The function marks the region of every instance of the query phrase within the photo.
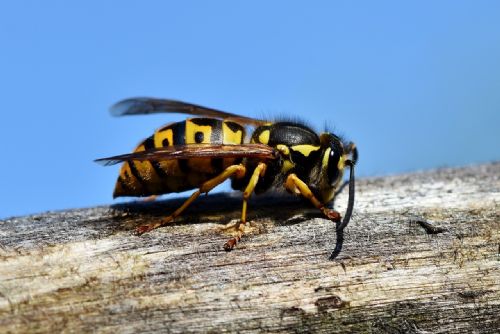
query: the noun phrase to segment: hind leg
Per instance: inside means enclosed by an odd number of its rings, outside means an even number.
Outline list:
[[[171,222],[183,212],[192,202],[198,198],[200,194],[207,193],[215,187],[234,175],[237,177],[243,177],[247,171],[243,165],[231,165],[225,169],[222,173],[207,181],[202,184],[199,189],[192,194],[182,205],[169,216],[165,218],[158,222],[142,225],[136,228],[136,232],[140,235],[144,233],[165,225]]]

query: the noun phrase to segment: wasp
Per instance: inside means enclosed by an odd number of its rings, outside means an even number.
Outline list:
[[[107,166],[123,162],[114,190],[113,197],[128,196],[152,196],[196,189],[184,203],[166,218],[137,227],[137,233],[142,234],[171,222],[202,194],[206,193],[230,178],[232,188],[243,192],[241,219],[236,225],[236,235],[223,244],[225,250],[232,250],[244,234],[248,202],[252,193],[262,193],[270,189],[283,188],[293,194],[301,196],[308,200],[328,218],[336,223],[336,245],[329,259],[333,259],[340,253],[344,239],[343,232],[349,221],[353,211],[355,187],[354,166],[358,158],[358,152],[354,143],[344,141],[335,134],[327,132],[318,134],[309,127],[299,122],[282,121],[274,122],[247,117],[176,100],[148,98],[131,98],[119,102],[111,107],[111,113],[116,116],[162,113],[180,113],[197,116],[161,127],[140,143],[132,153],[103,158],[95,161]],[[330,207],[337,189],[346,184],[342,183],[345,167],[350,167],[348,206],[344,217]],[[254,128],[247,139],[246,131],[248,127]]]

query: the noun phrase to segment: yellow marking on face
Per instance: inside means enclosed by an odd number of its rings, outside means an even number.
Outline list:
[[[238,144],[242,143],[243,132],[240,128],[235,132],[233,132],[229,126],[224,122],[222,126],[223,128],[223,144]]]
[[[338,167],[339,171],[342,171],[345,167],[345,165],[346,155],[342,155],[339,160],[337,167]]]
[[[316,146],[307,144],[303,145],[295,145],[290,148],[293,150],[299,152],[306,157],[307,157],[314,151],[318,151],[320,148],[320,146]]]
[[[260,133],[258,138],[259,142],[260,143],[264,144],[268,144],[270,136],[270,130],[265,130]]]
[[[324,153],[322,161],[322,168],[326,170],[328,167],[328,163],[331,150],[331,148],[327,148]]]
[[[188,119],[187,121],[186,119],[186,127],[185,131],[186,137],[186,144],[207,144],[211,142],[211,140],[212,126],[207,125],[203,126],[198,125],[194,123]],[[195,137],[196,137],[196,133],[202,133],[203,135],[203,140],[199,142],[196,142]]]
[[[159,148],[164,147],[163,143],[168,141],[168,146],[172,146],[173,144],[173,130],[171,129],[165,129],[167,130],[160,131],[156,131],[154,135],[154,146],[155,148]]]

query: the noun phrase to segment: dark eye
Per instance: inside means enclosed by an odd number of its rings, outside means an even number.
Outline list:
[[[327,173],[328,179],[330,184],[335,184],[340,174],[340,172],[338,168],[338,163],[340,159],[343,152],[342,153],[342,148],[339,143],[335,141],[331,146],[331,149],[328,161]]]

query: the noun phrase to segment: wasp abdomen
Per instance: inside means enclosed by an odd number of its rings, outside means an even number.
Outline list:
[[[228,166],[235,163],[235,159],[223,159],[194,158],[190,159],[173,159],[157,161],[126,161],[122,167],[115,188],[113,196],[145,196],[162,194],[174,192],[179,192],[199,187],[203,182],[220,173]],[[154,148],[159,148],[178,145],[201,144],[242,144],[245,137],[245,131],[244,127],[234,122],[210,118],[193,118],[183,121],[169,124],[159,129],[151,136],[147,138],[138,145],[134,152],[138,152]]]

